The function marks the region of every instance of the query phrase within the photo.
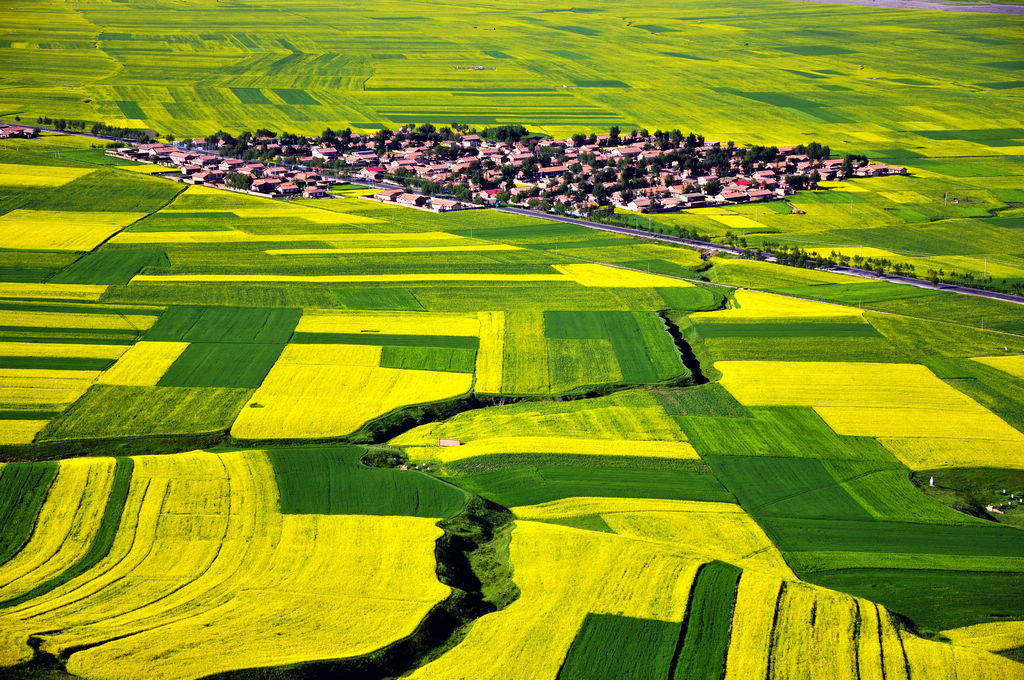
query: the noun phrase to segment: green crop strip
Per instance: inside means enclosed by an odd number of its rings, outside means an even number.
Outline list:
[[[558,680],[602,680],[606,678],[629,678],[633,680],[663,680],[668,677],[681,627],[679,623],[612,615],[588,614],[575,639],[558,674]]]
[[[716,561],[703,565],[697,574],[685,623],[684,631],[671,675],[672,680],[719,680],[724,674],[733,610],[736,602],[738,582],[742,570],[734,565]]]
[[[48,461],[35,463],[18,462],[6,464],[0,471],[0,565],[4,564],[18,553],[28,540],[33,531],[34,523],[52,482],[57,474],[58,463]]]
[[[282,448],[270,450],[268,454],[273,465],[281,498],[281,512],[288,514],[340,514],[399,515],[423,517],[451,517],[460,511],[467,499],[466,493],[455,487],[415,471],[403,471],[393,468],[370,468],[360,462],[365,450],[360,447]]]

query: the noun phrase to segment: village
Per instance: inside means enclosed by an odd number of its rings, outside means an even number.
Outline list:
[[[429,124],[366,135],[329,131],[317,138],[244,135],[237,140],[222,133],[210,138],[170,144],[152,143],[107,150],[108,155],[177,168],[184,182],[246,191],[278,197],[327,198],[333,185],[352,180],[387,185],[374,199],[440,212],[496,205],[508,205],[581,216],[607,206],[643,213],[776,200],[823,181],[906,173],[906,168],[870,162],[862,155],[831,159],[829,147],[816,144],[782,147],[738,147],[678,132],[637,132],[621,135],[614,127],[608,135],[575,135],[564,140],[540,139],[519,134],[519,126],[498,129],[515,131],[506,140],[443,128],[439,131]]]

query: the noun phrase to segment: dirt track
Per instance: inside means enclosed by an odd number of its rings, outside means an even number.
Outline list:
[[[792,0],[799,2],[809,2],[835,4],[843,4],[885,8],[934,10],[960,12],[978,12],[1008,14],[1024,14],[1024,5],[981,4],[977,5],[948,4],[941,2],[926,0]]]

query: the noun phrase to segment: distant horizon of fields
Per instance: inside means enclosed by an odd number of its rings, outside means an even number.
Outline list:
[[[102,140],[47,134],[0,147],[0,680],[252,680],[330,677],[503,680],[1004,680],[1024,675],[1024,305],[731,256],[494,209],[433,213],[365,199],[353,184],[334,188],[330,200],[281,200],[172,181],[105,154]],[[514,123],[561,138],[584,130],[676,129],[742,145],[818,143],[910,168],[910,175],[836,181],[777,201],[642,216],[649,230],[862,256],[1024,283],[1024,16],[893,9],[779,0],[598,1],[585,7],[534,1],[485,5],[384,0],[368,7],[317,0],[11,0],[0,12],[0,121],[32,125],[42,116],[151,128],[179,139],[262,128],[315,135],[325,128]]]
[[[599,4],[586,9],[540,3],[436,8],[425,3],[379,2],[371,14],[314,0],[289,4],[288,13],[276,12],[274,2],[196,2],[183,6],[97,0],[68,7],[19,1],[3,10],[4,26],[0,28],[0,82],[7,87],[0,119],[72,118],[155,130],[181,137],[262,127],[311,134],[329,127],[365,130],[416,123],[491,125],[517,122],[557,136],[609,127],[694,130],[722,142],[784,144],[816,139],[838,150],[859,150],[877,158],[910,159],[922,156],[1012,156],[1024,154],[1024,120],[1019,93],[1024,81],[1024,60],[1007,59],[1024,23],[1024,16],[880,9],[771,0],[753,6],[719,2],[711,11],[701,2]],[[958,54],[956,75],[947,70],[950,49]],[[45,31],[55,21],[63,25],[59,36]]]

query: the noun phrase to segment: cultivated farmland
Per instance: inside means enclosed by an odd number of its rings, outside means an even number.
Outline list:
[[[356,184],[332,188],[325,199],[268,198],[155,177],[168,168],[107,156],[96,138],[49,134],[6,141],[0,153],[0,678],[235,680],[336,677],[537,680],[1011,679],[1024,677],[1024,307],[1016,303],[683,247],[510,212],[470,209],[441,214],[365,199]],[[192,138],[250,128],[259,137],[418,125],[526,123],[537,134],[688,127],[726,145],[820,143],[908,168],[909,175],[850,179],[768,202],[613,218],[669,234],[695,232],[734,244],[912,266],[1007,289],[1024,280],[1021,215],[1020,17],[796,2],[527,4],[483,6],[385,2],[367,10],[319,1],[182,3],[95,0],[59,6],[17,1],[0,11],[1,123],[65,117]]]

